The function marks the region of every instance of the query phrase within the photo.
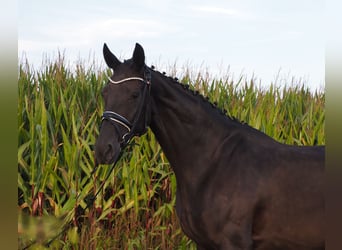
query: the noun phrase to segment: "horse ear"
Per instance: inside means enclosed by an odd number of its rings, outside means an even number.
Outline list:
[[[145,56],[144,51],[141,45],[137,43],[136,42],[135,48],[133,54],[133,61],[137,69],[141,69],[145,64]]]
[[[106,63],[108,67],[112,68],[113,70],[121,63],[116,57],[109,49],[106,44],[107,43],[104,43],[103,50],[103,55]]]

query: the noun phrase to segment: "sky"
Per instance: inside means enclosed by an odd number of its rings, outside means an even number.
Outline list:
[[[278,85],[295,82],[304,83],[313,90],[324,90],[325,66],[324,11],[325,5],[323,0],[288,0],[284,1],[264,0],[213,0],[209,1],[193,0],[142,0],[136,1],[130,0],[116,1],[64,0],[54,1],[38,0],[32,1],[18,0],[18,53],[19,61],[26,57],[33,67],[39,69],[45,57],[55,58],[59,51],[63,52],[67,61],[72,64],[80,60],[87,61],[94,60],[100,65],[104,66],[102,51],[104,41],[116,56],[122,59],[131,58],[136,41],[144,47],[147,65],[155,64],[159,70],[167,72],[173,64],[180,69],[188,66],[196,70],[206,70],[212,76],[230,74],[237,79],[241,75],[256,79],[264,87],[275,81]]]

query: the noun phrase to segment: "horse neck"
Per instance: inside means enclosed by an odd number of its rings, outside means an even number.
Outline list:
[[[222,114],[208,102],[201,97],[184,88],[184,86],[174,80],[163,75],[158,72],[152,72],[151,103],[151,128],[161,146],[173,169],[177,175],[184,174],[187,170],[201,172],[200,166],[206,166],[205,162],[210,162],[217,147],[229,134],[236,126],[236,122],[232,121],[227,117]]]

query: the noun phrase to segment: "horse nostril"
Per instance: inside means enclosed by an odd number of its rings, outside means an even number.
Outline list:
[[[105,142],[104,137],[100,137],[100,140],[97,141],[95,151],[95,160],[97,164],[108,164],[112,163],[115,157],[120,149],[119,144],[114,141],[106,140]]]
[[[113,146],[110,142],[108,145],[107,143],[107,148],[106,153],[110,153],[112,151],[113,147]]]

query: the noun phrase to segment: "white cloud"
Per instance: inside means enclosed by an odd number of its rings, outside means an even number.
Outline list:
[[[114,39],[126,39],[137,38],[155,37],[159,35],[164,30],[161,24],[150,20],[128,19],[104,19],[102,20],[92,21],[88,23],[80,22],[75,25],[53,27],[48,29],[44,29],[44,34],[48,40],[62,40],[71,45],[74,43],[78,45],[89,45],[93,40],[97,40],[97,38],[105,36]]]
[[[194,9],[198,11],[210,13],[217,14],[222,14],[232,16],[236,16],[239,12],[235,9],[231,9],[218,7],[210,6],[201,6],[197,7],[194,7]]]
[[[254,16],[246,11],[243,11],[236,8],[221,7],[217,6],[211,6],[206,5],[202,6],[196,6],[192,7],[193,10],[199,12],[203,14],[204,13],[212,15],[219,15],[228,17],[232,18],[248,20],[249,20],[255,17]]]
[[[90,38],[99,35],[105,35],[109,36],[114,39],[117,38],[132,38],[155,37],[159,35],[164,31],[163,26],[160,22],[156,22],[151,20],[133,19],[105,19],[91,24],[86,27],[80,29],[79,31],[82,36]]]
[[[39,36],[29,37],[31,36],[19,36],[18,43],[18,49],[20,53],[22,52],[54,50],[58,48],[76,48],[76,49],[92,47],[100,41],[107,40],[143,39],[144,38],[155,38],[161,36],[166,30],[166,26],[162,22],[158,22],[151,20],[141,19],[109,18],[108,19],[92,20],[73,23],[70,22],[66,25],[59,23],[49,23],[49,26],[45,25],[40,26],[39,31]],[[173,28],[168,26],[167,31],[168,33]]]

